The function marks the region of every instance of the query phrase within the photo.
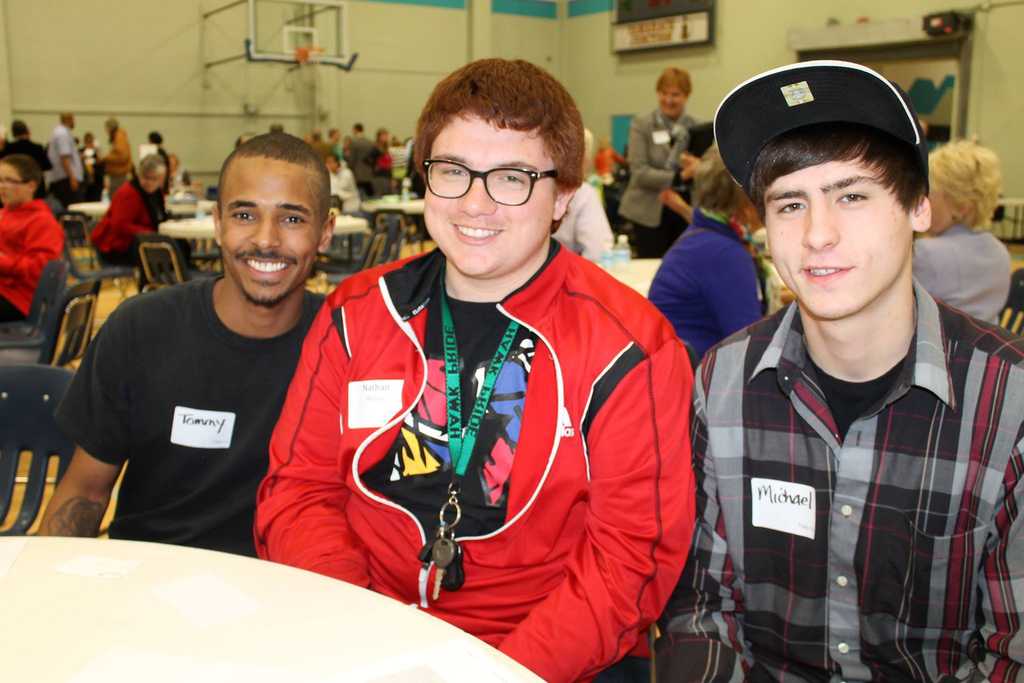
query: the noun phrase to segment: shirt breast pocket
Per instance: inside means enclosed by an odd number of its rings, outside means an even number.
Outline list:
[[[968,629],[973,622],[976,599],[976,581],[984,555],[989,526],[982,524],[968,531],[948,536],[937,536],[924,533],[908,519],[907,524],[910,531],[910,546],[902,596],[897,596],[897,620],[913,627],[961,630]]]

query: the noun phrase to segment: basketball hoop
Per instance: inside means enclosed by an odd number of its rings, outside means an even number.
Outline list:
[[[311,63],[316,63],[320,61],[320,58],[325,52],[324,48],[317,46],[299,46],[294,49],[294,56],[295,62],[299,65],[305,65]]]

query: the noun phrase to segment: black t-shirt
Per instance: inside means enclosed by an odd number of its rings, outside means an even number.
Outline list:
[[[869,410],[876,406],[883,400],[897,380],[905,359],[901,359],[896,365],[878,378],[864,382],[851,382],[839,379],[827,374],[811,361],[818,378],[824,396],[837,425],[840,444],[844,440],[850,425],[857,419],[866,415]]]
[[[123,303],[106,322],[89,348],[56,415],[61,429],[86,451],[103,462],[117,465],[128,461],[109,535],[115,538],[173,543],[255,556],[252,531],[256,489],[268,467],[268,443],[299,357],[302,341],[323,298],[307,292],[300,322],[288,333],[271,339],[251,339],[236,334],[223,325],[213,309],[212,295],[215,279],[206,278],[138,296]]]
[[[420,403],[406,418],[401,431],[389,454],[363,476],[366,485],[414,513],[429,538],[436,531],[439,509],[447,499],[447,492],[453,476],[447,438],[447,411],[440,303],[436,291],[428,304],[425,351],[428,365],[428,383]],[[469,464],[460,484],[460,505],[464,516],[454,532],[460,537],[487,534],[501,527],[505,519],[512,464],[518,442],[528,377],[536,342],[535,336],[521,325],[510,352],[500,371]],[[467,425],[486,371],[510,320],[499,311],[494,303],[463,302],[449,299],[460,359],[463,428]]]

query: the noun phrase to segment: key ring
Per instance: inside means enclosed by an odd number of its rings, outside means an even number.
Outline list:
[[[449,499],[441,508],[439,512],[439,520],[441,528],[446,528],[453,529],[459,522],[461,518],[461,509],[456,498],[453,494]],[[446,513],[450,510],[454,512],[454,519],[449,522],[446,519]]]
[[[448,488],[448,492],[449,496],[447,501],[441,508],[439,512],[439,521],[442,529],[446,527],[450,529],[454,528],[459,522],[461,518],[461,508],[458,501],[459,487],[458,482],[452,481]],[[449,522],[446,519],[446,513],[450,510],[454,511],[454,519]]]

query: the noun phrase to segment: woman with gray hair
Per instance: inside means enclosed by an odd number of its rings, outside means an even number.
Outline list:
[[[932,211],[931,222],[925,238],[914,241],[913,276],[933,296],[977,318],[994,323],[1007,300],[1010,287],[1010,257],[1006,246],[984,229],[990,222],[1003,184],[999,159],[993,151],[971,141],[961,140],[940,147],[929,155],[930,202]]]
[[[714,344],[761,317],[762,309],[754,263],[741,235],[741,230],[734,223],[756,220],[756,213],[746,196],[727,171],[716,146],[712,146],[702,157],[694,170],[693,209],[670,189],[662,193],[661,200],[665,207],[692,221],[691,225],[666,253],[650,287],[648,298],[671,322],[680,338],[689,344],[699,357]]]
[[[161,222],[167,219],[162,189],[167,172],[165,161],[158,154],[151,154],[142,159],[139,165],[139,174],[129,182],[123,184],[113,196],[109,208],[92,233],[91,238],[105,263],[117,265],[136,265],[136,258],[133,248],[135,234],[155,232]]]

